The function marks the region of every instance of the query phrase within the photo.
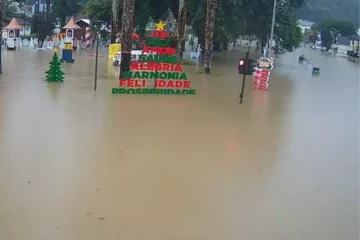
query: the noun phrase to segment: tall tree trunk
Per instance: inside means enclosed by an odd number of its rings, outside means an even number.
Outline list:
[[[122,60],[121,58],[120,73],[119,78],[122,79],[124,75],[124,72],[129,71],[130,69],[131,54],[132,46],[132,36],[134,29],[135,4],[135,0],[124,0],[123,5],[122,23],[120,36],[121,50]]]
[[[217,4],[217,0],[207,0],[207,11],[206,15],[205,32],[205,57],[204,61],[205,73],[208,74],[210,73],[211,65],[211,55],[213,43],[214,26],[215,22],[215,9]]]
[[[3,0],[0,0],[0,29],[2,29],[3,18],[4,3]],[[0,38],[0,42],[1,46],[0,47],[0,74],[2,74],[2,48],[4,44],[2,44],[2,30],[1,31]]]
[[[111,24],[111,43],[115,43],[116,39],[116,35],[120,33],[121,25],[121,18],[122,0],[112,0],[112,5]]]
[[[51,11],[50,6],[50,0],[46,0],[46,21],[50,21],[50,9]]]
[[[187,10],[188,0],[179,0],[179,9],[177,25],[177,56],[182,57],[183,57],[183,53],[182,44],[185,39],[184,37],[185,33],[186,19],[187,14]]]
[[[65,15],[61,15],[60,18],[60,22],[61,28],[65,26],[66,24],[66,16]]]

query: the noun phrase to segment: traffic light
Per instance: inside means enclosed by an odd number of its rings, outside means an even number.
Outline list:
[[[239,74],[248,75],[252,75],[252,74],[254,70],[254,60],[250,59],[247,59],[243,58],[239,60],[238,65],[238,70]]]

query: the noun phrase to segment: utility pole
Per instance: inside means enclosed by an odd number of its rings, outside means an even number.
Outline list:
[[[253,69],[252,62],[253,61],[249,61],[250,47],[250,43],[251,43],[249,40],[248,52],[247,50],[245,60],[246,68],[246,72],[248,72],[248,71],[250,68]],[[242,84],[241,92],[239,96],[240,100],[240,104],[244,103],[243,102],[244,92],[245,88],[245,84],[246,76],[247,74],[244,73],[243,75]]]
[[[272,23],[271,26],[270,41],[270,45],[268,50],[267,52],[267,56],[269,56],[269,52],[272,51],[273,42],[274,30],[276,18],[276,12],[277,4],[277,0],[274,0],[273,7]]]
[[[337,30],[334,28],[332,28],[333,32],[333,44],[335,44],[336,34],[337,36]]]

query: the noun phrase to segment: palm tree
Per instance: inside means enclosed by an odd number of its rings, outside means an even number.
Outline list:
[[[120,72],[119,79],[123,78],[123,75],[125,71],[129,71],[130,67],[131,56],[132,44],[132,35],[134,31],[134,27],[135,5],[135,0],[123,0],[122,26],[121,27],[120,40],[122,52],[122,58],[120,68]]]
[[[2,45],[2,28],[3,16],[4,4],[3,0],[0,0],[0,31],[1,29],[0,38],[0,74],[2,74],[2,59],[1,61],[2,57],[1,55]]]
[[[187,9],[187,5],[188,0],[179,0],[179,9],[177,25],[177,34],[178,38],[177,47],[177,56],[182,57],[183,53],[182,48],[182,44],[184,40],[185,30],[186,23]]]
[[[208,74],[210,73],[211,63],[211,55],[213,44],[214,25],[215,23],[215,11],[217,3],[217,0],[207,0],[207,11],[206,15],[205,32],[205,57],[204,61],[205,65],[205,73]]]

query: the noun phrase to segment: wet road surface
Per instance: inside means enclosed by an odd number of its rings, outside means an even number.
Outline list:
[[[41,53],[26,49],[21,52],[8,52],[3,56],[4,72],[0,77],[0,240],[120,240],[216,240],[220,239],[273,240],[354,240],[359,238],[358,176],[359,140],[359,66],[342,58],[326,57],[319,52],[308,50],[305,55],[321,68],[321,76],[314,78],[305,67],[298,64],[297,59],[303,50],[280,57],[272,74],[268,92],[253,91],[250,79],[247,83],[244,104],[237,103],[242,82],[236,71],[237,52],[215,53],[212,77],[195,73],[203,67],[190,66],[184,68],[197,92],[196,96],[111,96],[111,88],[116,86],[116,75],[112,66],[107,66],[106,58],[100,58],[98,92],[93,92],[94,58],[83,53],[75,57],[75,63],[63,66],[67,81],[63,84],[46,84],[43,79],[53,52],[47,51]]]

